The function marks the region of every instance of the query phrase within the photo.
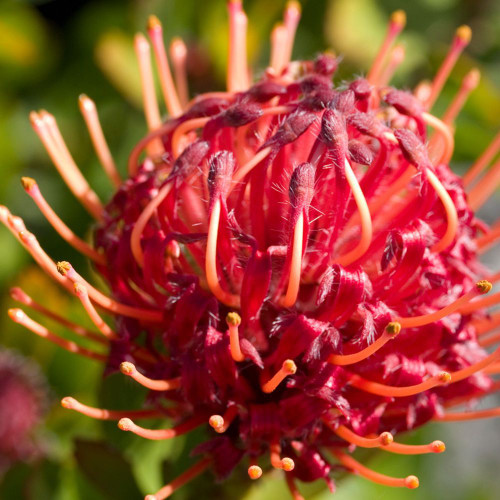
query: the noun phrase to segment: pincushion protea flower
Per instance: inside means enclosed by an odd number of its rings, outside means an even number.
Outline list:
[[[101,164],[118,191],[104,206],[85,180],[66,147],[53,116],[44,111],[31,114],[32,124],[70,190],[96,220],[93,246],[76,236],[53,211],[33,179],[23,178],[22,185],[61,237],[87,256],[110,287],[108,296],[94,287],[67,262],[54,263],[19,219],[2,208],[2,220],[52,279],[78,297],[98,331],[88,331],[45,309],[16,288],[14,299],[44,312],[76,333],[106,345],[107,354],[83,348],[50,332],[20,309],[10,309],[11,319],[71,352],[102,362],[151,390],[150,408],[118,411],[90,407],[68,396],[62,406],[98,419],[117,420],[119,428],[153,440],[170,439],[204,425],[214,434],[192,452],[202,459],[147,500],[162,500],[208,467],[222,480],[243,460],[251,480],[261,477],[267,455],[273,468],[282,469],[293,498],[302,499],[295,482],[324,479],[333,491],[332,469],[340,467],[387,486],[417,488],[417,477],[392,478],[371,470],[351,456],[354,447],[378,448],[397,454],[441,453],[446,448],[441,441],[416,446],[396,443],[393,436],[433,420],[460,420],[498,416],[500,409],[461,413],[448,412],[447,408],[481,398],[500,387],[491,378],[500,368],[500,349],[488,354],[485,349],[498,341],[499,312],[489,316],[487,308],[498,303],[498,294],[483,298],[500,276],[484,269],[477,257],[500,237],[499,222],[490,228],[474,215],[496,187],[500,174],[498,162],[475,184],[500,147],[499,135],[461,180],[448,167],[454,149],[453,122],[480,75],[471,70],[442,119],[429,113],[458,57],[471,38],[468,26],[458,28],[450,50],[434,79],[407,93],[387,86],[403,52],[394,42],[406,21],[401,10],[392,15],[385,40],[366,78],[335,88],[332,82],[338,60],[331,54],[321,54],[313,61],[290,62],[300,9],[296,2],[288,3],[283,22],[272,31],[271,63],[257,83],[250,83],[245,44],[247,20],[239,0],[228,3],[230,31],[227,90],[186,99],[185,46],[177,39],[169,46],[175,79],[171,75],[159,20],[151,17],[148,29],[169,118],[162,122],[154,88],[149,43],[141,33],[135,37],[149,134],[137,144],[130,155],[127,180],[122,181],[107,147],[94,104],[86,95],[80,98],[81,109]],[[143,428],[135,420],[161,415],[175,422],[165,430]],[[116,316],[112,327],[101,318],[100,310]]]
[[[32,461],[43,454],[42,448],[36,437],[35,432],[47,408],[48,394],[46,382],[38,366],[29,360],[13,351],[0,348],[0,476],[8,470],[10,466],[19,461]]]

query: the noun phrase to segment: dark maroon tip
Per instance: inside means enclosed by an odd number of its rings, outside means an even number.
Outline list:
[[[349,142],[348,147],[349,151],[350,159],[355,162],[362,165],[371,165],[374,157],[374,154],[371,148],[367,145],[360,141],[354,139]]]
[[[229,101],[226,99],[214,97],[203,99],[193,104],[184,115],[184,119],[189,119],[199,117],[206,117],[213,116],[219,113],[228,107]]]
[[[290,179],[289,192],[290,201],[294,207],[302,207],[300,208],[308,207],[311,203],[314,192],[315,176],[315,167],[311,164],[306,162],[297,166],[293,172]]]
[[[347,116],[347,123],[351,126],[357,129],[361,134],[368,135],[374,137],[380,137],[382,133],[386,130],[386,128],[381,121],[377,119],[374,115],[369,113],[356,112]]]
[[[326,109],[323,115],[320,136],[323,141],[330,147],[336,150],[338,155],[343,157],[346,155],[348,146],[348,136],[346,128],[346,124],[344,116],[340,112],[335,109]]]
[[[208,179],[208,185],[211,201],[218,197],[224,199],[226,198],[231,185],[232,177],[235,167],[235,159],[233,153],[226,150],[216,152],[211,158],[210,157]]]
[[[383,98],[386,103],[392,106],[400,113],[409,116],[420,116],[423,111],[422,105],[418,99],[410,93],[408,92],[397,90],[390,90]]]
[[[348,113],[353,110],[355,102],[355,95],[353,91],[348,89],[341,92],[337,93],[333,100],[332,99],[331,107],[338,110],[342,113]]]
[[[268,146],[280,148],[294,141],[303,134],[316,119],[315,115],[306,111],[297,111],[287,117],[274,136],[273,136],[263,145],[261,149]]]
[[[313,75],[308,75],[301,79],[298,83],[301,92],[306,93],[306,94],[320,89],[330,89],[333,87],[333,83],[330,78],[322,75],[316,74],[311,74]]]
[[[330,77],[335,73],[338,67],[338,59],[330,54],[320,54],[314,62],[314,71],[319,74]]]
[[[370,97],[373,87],[366,79],[361,78],[352,82],[349,87],[354,93],[357,100],[364,100]]]
[[[210,148],[209,142],[199,140],[189,145],[188,145],[174,163],[172,170],[168,178],[168,180],[175,178],[185,179],[198,167],[207,154]]]
[[[286,87],[277,83],[268,81],[263,81],[265,82],[258,83],[253,86],[247,91],[247,95],[248,95],[253,99],[258,102],[264,102],[268,101],[272,98],[278,96],[284,95],[287,91]]]
[[[394,134],[399,143],[400,148],[403,155],[408,162],[419,168],[421,168],[429,166],[429,159],[425,145],[421,141],[412,131],[405,129],[399,129],[394,131]]]

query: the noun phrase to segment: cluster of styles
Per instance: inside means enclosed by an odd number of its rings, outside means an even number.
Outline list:
[[[499,294],[481,298],[500,277],[482,267],[477,257],[500,238],[500,221],[489,227],[474,215],[493,192],[500,178],[499,162],[483,173],[500,148],[500,134],[462,179],[448,168],[454,147],[454,119],[479,80],[478,70],[471,70],[441,119],[429,113],[471,34],[468,26],[459,27],[444,62],[431,82],[422,82],[413,93],[391,88],[388,83],[404,56],[404,48],[394,43],[406,20],[402,11],[392,14],[383,44],[367,76],[335,88],[336,56],[325,52],[312,61],[291,61],[292,45],[301,10],[296,1],[287,4],[283,22],[272,31],[270,64],[256,83],[251,83],[246,60],[246,19],[240,0],[229,2],[229,50],[227,91],[202,94],[189,101],[186,83],[186,46],[177,38],[166,51],[160,22],[152,16],[147,28],[169,118],[162,121],[155,93],[149,41],[140,33],[135,39],[149,134],[134,147],[129,159],[127,180],[121,180],[106,143],[93,101],[81,95],[80,106],[98,156],[117,192],[104,206],[80,172],[66,146],[53,116],[45,111],[31,113],[32,125],[71,191],[96,220],[93,246],[76,236],[53,211],[33,179],[23,178],[23,187],[63,239],[88,256],[109,287],[109,295],[97,290],[67,262],[53,262],[20,220],[3,207],[0,218],[49,275],[79,299],[96,328],[95,332],[78,326],[37,304],[19,288],[12,291],[13,298],[103,345],[94,351],[55,335],[20,309],[9,310],[12,320],[68,350],[106,364],[107,371],[119,370],[151,390],[147,408],[118,411],[90,407],[68,396],[62,406],[98,419],[117,419],[119,428],[147,439],[170,439],[204,425],[212,435],[192,452],[200,458],[189,470],[146,499],[161,500],[208,468],[221,480],[243,461],[251,479],[258,479],[266,468],[282,469],[293,499],[302,499],[296,481],[324,480],[334,490],[332,473],[337,467],[389,486],[417,488],[418,477],[392,478],[369,469],[351,456],[355,447],[376,448],[399,454],[441,453],[446,448],[441,441],[416,446],[397,443],[393,436],[433,420],[462,420],[500,415],[499,409],[456,413],[446,409],[476,400],[500,388],[490,375],[500,372],[500,348],[490,354],[484,349],[499,341],[500,313],[489,314],[487,308],[499,303]],[[164,416],[175,423],[168,429],[149,429],[137,424],[137,419]],[[103,321],[100,311],[115,315],[113,327]]]

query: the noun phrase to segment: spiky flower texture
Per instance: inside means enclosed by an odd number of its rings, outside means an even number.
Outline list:
[[[147,499],[162,500],[208,467],[221,480],[243,461],[252,480],[260,478],[268,455],[272,468],[282,469],[293,499],[302,498],[295,482],[324,479],[333,491],[332,469],[340,467],[387,486],[417,488],[417,477],[391,478],[367,468],[350,455],[355,446],[402,454],[442,453],[446,446],[440,441],[415,446],[396,443],[393,436],[433,420],[461,420],[497,416],[500,409],[461,413],[444,410],[479,398],[499,388],[490,375],[500,371],[500,350],[485,351],[498,341],[499,312],[489,316],[487,308],[498,303],[498,294],[480,299],[500,276],[484,270],[477,257],[500,237],[500,223],[488,228],[474,214],[493,192],[500,177],[499,161],[476,182],[500,147],[499,135],[461,180],[448,167],[454,148],[453,121],[480,78],[477,70],[470,71],[442,119],[429,113],[470,35],[469,27],[460,26],[443,63],[432,82],[420,84],[413,93],[392,89],[388,84],[404,53],[394,42],[406,22],[403,11],[392,14],[385,39],[368,75],[341,86],[332,85],[338,59],[326,52],[312,61],[290,61],[301,6],[288,3],[283,20],[272,32],[270,65],[256,83],[251,83],[246,61],[246,18],[239,0],[229,2],[229,46],[227,90],[186,99],[186,47],[178,38],[170,44],[171,74],[160,22],[152,16],[147,28],[169,118],[162,122],[155,93],[149,42],[140,33],[135,39],[149,134],[131,151],[127,179],[122,182],[106,143],[94,103],[86,95],[79,104],[100,161],[117,191],[104,206],[85,180],[66,147],[53,116],[44,111],[31,113],[32,125],[71,191],[96,220],[93,246],[76,236],[50,207],[33,179],[23,178],[23,187],[61,236],[88,257],[109,286],[109,296],[96,289],[67,262],[54,263],[19,219],[2,208],[2,220],[50,277],[79,298],[97,330],[87,330],[43,308],[17,288],[13,298],[107,347],[106,355],[55,335],[20,309],[9,310],[12,320],[70,351],[104,363],[153,391],[152,408],[117,411],[90,407],[68,396],[62,406],[98,419],[117,419],[119,428],[150,440],[170,439],[205,425],[212,436],[193,451],[201,458],[189,470]],[[147,429],[135,421],[157,415],[174,421],[170,429]],[[113,327],[102,320],[101,311],[115,315]]]

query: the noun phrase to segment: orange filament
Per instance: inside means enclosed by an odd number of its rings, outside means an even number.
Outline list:
[[[74,289],[75,293],[80,300],[85,310],[94,324],[103,335],[107,338],[111,340],[117,339],[117,335],[104,321],[94,307],[89,298],[87,290],[85,286],[80,283],[76,282],[74,285]]]
[[[500,149],[500,130],[486,149],[482,154],[471,167],[463,177],[463,183],[465,187],[468,187],[484,169],[491,161]]]
[[[184,138],[186,134],[196,129],[204,127],[208,121],[212,118],[206,117],[200,118],[195,118],[182,122],[175,130],[172,136],[172,151],[175,160],[181,154],[185,146]]]
[[[342,464],[363,477],[373,482],[387,486],[396,487],[404,487],[412,489],[418,488],[419,484],[419,479],[415,476],[408,476],[405,478],[395,478],[378,473],[364,466],[353,458],[340,450],[332,449],[332,452]]]
[[[228,3],[229,17],[229,48],[227,74],[227,89],[231,92],[237,92],[245,90],[249,85],[249,79],[247,65],[247,49],[246,44],[247,26],[248,22],[245,13],[243,12],[240,0],[233,0]]]
[[[353,364],[365,359],[380,349],[390,340],[397,336],[401,330],[401,325],[397,322],[390,322],[387,326],[383,334],[373,343],[364,349],[356,353],[345,355],[332,354],[328,359],[329,363],[342,366]]]
[[[489,307],[500,303],[500,291],[492,295],[476,301],[471,302],[462,308],[461,307],[460,312],[463,316],[469,314],[477,310]]]
[[[105,295],[90,284],[80,275],[74,269],[69,262],[61,261],[56,264],[57,272],[63,277],[68,279],[70,283],[78,282],[86,287],[91,300],[103,308],[114,313],[136,318],[144,321],[157,322],[161,322],[163,315],[161,311],[147,309],[129,306],[118,302]]]
[[[130,239],[130,245],[133,256],[139,266],[143,268],[144,262],[144,258],[141,243],[142,234],[147,224],[154,213],[170,192],[173,184],[169,182],[162,186],[162,187],[150,202],[146,206],[141,213],[134,225]]]
[[[282,367],[278,371],[269,381],[262,385],[262,391],[265,393],[270,393],[274,391],[278,386],[287,376],[295,374],[297,369],[296,365],[292,359],[288,359],[283,362]]]
[[[435,417],[434,416],[434,420],[451,422],[452,421],[465,421],[481,419],[493,418],[500,417],[500,407],[495,408],[482,410],[466,412],[462,412],[448,413]]]
[[[145,500],[163,500],[167,498],[184,485],[205,471],[210,464],[210,459],[208,458],[203,459],[187,470],[170,483],[163,487],[153,495],[146,495]]]
[[[131,432],[146,439],[155,440],[165,440],[174,438],[187,433],[201,425],[205,421],[200,416],[196,416],[187,420],[178,426],[168,429],[148,429],[137,425],[130,418],[121,418],[118,423],[118,426],[120,430]]]
[[[182,39],[178,37],[172,39],[169,49],[170,55],[174,69],[174,75],[177,91],[182,108],[186,108],[188,104],[189,96],[186,64],[188,51],[186,46]]]
[[[481,335],[492,330],[500,325],[500,313],[492,314],[490,318],[472,322],[471,324],[473,325],[476,331],[476,335]]]
[[[182,113],[182,108],[174,84],[170,70],[164,43],[163,38],[163,31],[161,23],[156,16],[150,16],[148,20],[148,33],[152,44],[160,81],[161,88],[166,106],[170,115],[175,117]]]
[[[472,35],[471,30],[468,26],[464,25],[457,29],[451,46],[432,83],[430,94],[426,102],[427,109],[432,108],[449,76],[458,58],[463,50],[469,43]]]
[[[128,168],[129,176],[132,177],[137,173],[138,165],[138,161],[141,154],[144,149],[153,141],[157,138],[161,136],[170,132],[175,126],[175,121],[168,121],[157,129],[150,132],[137,143],[132,150],[129,157],[128,162]]]
[[[224,433],[229,427],[238,414],[238,406],[234,404],[229,406],[223,415],[212,415],[209,420],[209,425],[218,433]]]
[[[386,67],[380,77],[378,83],[378,87],[384,87],[388,85],[396,71],[403,62],[405,57],[405,49],[404,45],[397,44],[393,49],[391,53],[389,61]]]
[[[468,196],[469,205],[473,211],[477,211],[488,199],[496,190],[500,181],[500,159],[493,164],[489,170],[470,192]]]
[[[125,417],[132,418],[153,418],[160,417],[164,414],[156,409],[133,410],[111,410],[91,407],[83,404],[71,397],[66,397],[61,400],[61,404],[64,408],[76,411],[91,418],[102,420],[118,420]]]
[[[301,14],[301,6],[299,2],[294,0],[292,0],[287,3],[285,10],[284,17],[284,25],[287,32],[287,36],[286,47],[283,54],[283,62],[285,66],[291,61],[294,42],[294,40],[298,24],[300,20]]]
[[[360,186],[352,169],[346,158],[345,163],[345,169],[346,177],[350,187],[357,206],[361,224],[361,238],[355,248],[338,258],[337,262],[344,267],[345,267],[359,259],[369,248],[372,238],[373,232],[372,221],[369,208]]]
[[[486,368],[493,363],[500,360],[500,346],[492,353],[480,361],[460,370],[450,373],[451,381],[452,383],[460,381],[467,378],[472,375]]]
[[[27,194],[31,197],[47,220],[62,238],[77,250],[98,264],[105,265],[106,261],[105,256],[95,250],[84,241],[74,234],[72,230],[61,220],[48,203],[43,196],[35,180],[28,177],[22,177],[21,182]]]
[[[208,287],[218,300],[231,307],[239,307],[239,296],[230,294],[230,293],[223,290],[219,282],[217,271],[216,257],[217,255],[217,242],[219,225],[221,210],[221,201],[218,197],[214,202],[210,216],[208,233],[207,237],[206,258],[205,268]]]
[[[107,339],[103,338],[102,335],[87,329],[70,321],[63,317],[47,309],[43,306],[35,301],[29,296],[19,287],[10,288],[10,294],[13,299],[37,311],[56,322],[66,327],[66,328],[80,336],[88,338],[104,345],[108,344]]]
[[[294,500],[305,500],[304,498],[300,493],[297,487],[293,477],[289,474],[285,474],[285,479],[292,498]]]
[[[377,84],[385,59],[391,48],[395,39],[405,26],[406,22],[406,16],[405,12],[401,10],[398,10],[392,13],[385,38],[376,56],[368,73],[367,78],[368,81],[373,84]]]
[[[500,341],[500,331],[492,335],[490,335],[486,337],[480,337],[478,340],[478,344],[482,347],[488,347]]]
[[[240,346],[239,337],[239,332],[238,328],[241,323],[241,318],[239,314],[235,312],[230,312],[226,317],[226,322],[229,328],[230,347],[231,355],[234,361],[239,362],[243,361],[245,357],[241,350]]]
[[[75,343],[58,336],[30,318],[23,310],[16,308],[8,310],[9,317],[15,322],[23,326],[37,335],[57,345],[70,352],[95,360],[105,362],[107,361],[107,356],[87,349],[79,346]]]
[[[248,471],[248,475],[250,479],[255,480],[259,479],[262,475],[263,472],[261,467],[255,464],[253,464],[249,466]]]
[[[447,306],[433,313],[412,317],[400,317],[395,320],[400,323],[403,328],[409,328],[423,326],[437,321],[460,309],[463,306],[469,303],[475,297],[489,292],[492,288],[492,284],[485,280],[483,280],[476,283],[475,287],[459,298]]]
[[[122,180],[118,172],[117,168],[110,151],[102,129],[96,107],[94,101],[84,94],[79,95],[79,106],[88,130],[95,150],[101,164],[106,174],[116,188],[122,184]]]
[[[436,440],[431,443],[422,445],[412,445],[404,444],[393,442],[389,444],[381,446],[381,449],[390,452],[398,454],[409,455],[415,455],[431,453],[441,453],[445,451],[446,447],[442,441]]]
[[[137,33],[134,38],[134,47],[139,66],[139,70],[141,81],[143,102],[143,106],[147,124],[149,131],[154,130],[161,126],[161,118],[157,101],[152,67],[150,53],[150,45],[142,33]]]
[[[63,140],[53,116],[48,113],[39,114],[35,112],[30,112],[30,120],[33,128],[42,142],[53,163],[64,181],[73,194],[90,214],[98,221],[102,220],[102,205],[96,194],[90,187],[72,158]]]
[[[287,291],[285,297],[282,298],[281,303],[282,307],[292,307],[296,302],[300,286],[300,280],[302,265],[303,238],[304,230],[304,215],[302,212],[298,218],[294,229],[293,236],[292,252],[289,281]]]
[[[293,460],[288,457],[281,458],[281,447],[279,439],[273,439],[270,444],[270,459],[272,467],[286,471],[284,472],[289,472],[293,470],[295,465]]]
[[[270,154],[272,150],[270,146],[261,150],[252,157],[247,163],[243,165],[233,174],[232,185],[229,192],[230,192],[234,189],[235,185],[242,181],[245,176],[256,166]]]
[[[496,240],[500,238],[500,223],[498,225],[491,227],[488,233],[479,238],[475,239],[479,252],[479,253],[483,253],[488,250],[491,245],[496,242]]]
[[[358,375],[351,375],[349,380],[352,386],[369,393],[385,397],[403,397],[415,395],[435,387],[449,383],[452,379],[450,373],[442,371],[437,375],[429,378],[423,382],[412,386],[400,387],[386,385],[371,381],[369,381]]]
[[[139,372],[133,363],[129,362],[122,362],[120,365],[120,371],[125,375],[129,376],[141,385],[151,390],[158,391],[165,391],[178,389],[181,385],[181,377],[178,377],[167,380],[154,380],[147,377]]]
[[[431,140],[429,146],[429,155],[431,160],[434,165],[441,164],[448,164],[453,154],[454,148],[454,139],[453,134],[449,126],[439,119],[430,113],[426,112],[422,113],[422,117],[426,124],[434,128],[439,135],[435,137],[441,138],[445,148],[438,159],[436,153],[437,148],[434,141]]]
[[[360,436],[349,429],[343,425],[339,425],[336,430],[332,428],[333,432],[346,441],[351,444],[364,448],[377,448],[383,445],[388,445],[393,442],[393,437],[391,433],[387,432],[383,432],[378,436],[373,438],[369,438]]]
[[[480,79],[480,72],[476,67],[467,73],[463,79],[459,90],[448,107],[443,115],[442,120],[444,124],[451,126],[462,109],[471,92],[479,85]]]
[[[281,22],[274,27],[271,33],[271,47],[270,66],[276,75],[278,75],[282,72],[286,65],[286,58],[288,39],[288,35],[287,28]]]

